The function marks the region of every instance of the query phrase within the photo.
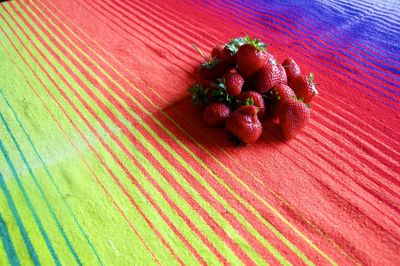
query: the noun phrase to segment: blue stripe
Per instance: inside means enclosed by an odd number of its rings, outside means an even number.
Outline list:
[[[269,1],[267,6],[264,1],[255,1],[249,7],[253,9],[271,10],[272,9],[276,12],[290,15],[293,19],[291,24],[297,21],[310,30],[306,31],[307,36],[330,31],[339,27],[342,30],[336,31],[343,35],[346,41],[334,40],[342,44],[347,44],[349,40],[356,43],[361,42],[365,48],[377,51],[382,56],[369,55],[376,59],[383,58],[388,57],[399,62],[398,53],[391,53],[390,50],[399,51],[399,45],[395,42],[386,42],[400,36],[399,27],[396,25],[399,18],[388,17],[377,14],[372,14],[370,10],[364,10],[371,7],[364,7],[357,3],[357,8],[351,8],[350,7],[350,1],[346,1],[341,6],[336,4],[340,1],[335,1],[335,4],[346,10],[345,12],[338,11],[336,7],[326,1],[322,4],[311,1],[287,1],[283,6],[281,1]],[[386,39],[385,43],[387,48],[378,43],[384,39]],[[346,26],[351,22],[354,22],[356,19],[355,27]],[[377,38],[376,33],[386,35],[386,37],[381,36]],[[393,28],[391,34],[387,35],[389,28]],[[371,37],[371,42],[366,39]],[[348,12],[351,9],[355,12]],[[240,4],[246,6],[244,2]],[[360,32],[359,26],[362,27]],[[246,3],[248,8],[250,5]],[[361,49],[357,46],[356,49]]]
[[[25,244],[28,250],[28,252],[35,266],[36,265],[40,265],[37,254],[33,246],[26,229],[23,224],[19,214],[16,208],[15,204],[7,187],[2,174],[0,172],[0,188],[3,192],[6,198],[8,205],[9,206],[15,220],[20,231]],[[1,139],[0,142],[1,144]]]
[[[305,17],[297,15],[298,8],[304,8],[304,3],[299,7],[287,9],[287,5],[273,6],[273,3],[268,2],[268,6],[263,6],[247,3],[249,2],[244,3],[237,0],[233,0],[230,4],[234,2],[253,10],[255,9],[262,13],[273,17],[272,25],[280,20],[287,24],[295,26],[299,32],[292,32],[296,35],[302,38],[309,38],[318,43],[318,38],[312,36],[317,36],[320,38],[330,38],[329,43],[332,43],[332,47],[336,47],[341,49],[334,49],[322,45],[320,46],[344,55],[350,60],[343,60],[345,58],[339,58],[342,60],[350,64],[354,61],[364,66],[368,69],[373,69],[377,71],[381,74],[391,78],[396,78],[382,70],[381,68],[391,71],[395,74],[399,74],[400,71],[388,66],[383,66],[378,64],[370,58],[360,54],[359,47],[352,46],[351,51],[368,61],[372,66],[367,64],[364,62],[360,62],[352,55],[348,53],[349,47],[345,47],[346,50],[343,50],[344,45],[348,46],[348,42],[344,43],[336,38],[335,32],[340,32],[332,29],[338,29],[338,24],[334,24],[329,27],[323,27],[329,19],[326,19],[326,13],[324,10],[314,15],[324,14],[324,17],[319,18],[311,14],[307,13],[307,18],[314,18],[314,22],[310,19],[305,20]],[[276,11],[283,14],[288,13],[291,15],[291,19],[286,19],[276,15]],[[343,34],[345,39],[348,40],[349,36],[341,30],[340,34]],[[314,12],[315,8],[309,6],[310,12]],[[280,24],[289,30],[285,24]],[[318,6],[320,8],[327,8],[324,6]],[[357,39],[356,42],[359,42],[363,40]],[[272,13],[267,11],[274,9]],[[262,16],[260,17],[264,19],[269,19]],[[248,13],[253,13],[249,11],[245,11]],[[302,28],[297,25],[302,25]],[[308,7],[306,3],[306,10]],[[363,71],[368,74],[371,73]]]
[[[37,150],[33,142],[28,133],[22,124],[16,113],[12,107],[4,94],[0,91],[1,96],[2,96],[10,110],[13,114],[16,119],[18,124],[27,138],[34,151],[35,154],[42,164],[47,174],[56,188],[57,191],[67,208],[77,226],[78,226],[81,233],[82,233],[94,254],[95,254],[96,258],[100,265],[104,265],[103,264],[95,248],[89,239],[89,238],[82,227],[81,226],[76,217],[73,211],[65,199],[53,176],[50,172],[44,161]],[[29,169],[31,168],[28,164]]]
[[[397,105],[394,105],[385,101],[381,103],[391,108],[398,110],[399,108],[397,106],[400,101],[388,95],[381,91],[376,89],[375,87],[368,84],[363,83],[356,79],[348,77],[348,79],[356,83],[361,85],[361,87],[365,87],[384,97],[389,99],[393,101]],[[245,26],[250,29],[263,35],[262,37],[268,38],[265,32],[260,32],[260,28],[255,27],[253,22],[248,22],[247,20],[248,25],[244,25],[242,20],[238,19],[235,20],[239,24]],[[375,96],[366,91],[356,87],[353,87],[357,90],[371,98],[375,98]],[[223,16],[223,13],[218,10],[218,5],[211,2],[207,1],[207,3],[215,8],[215,12]],[[297,46],[307,54],[310,51],[304,45],[300,43],[296,43]],[[338,72],[338,69],[330,65],[324,65],[328,68],[334,72]],[[204,5],[204,1],[191,0],[198,5]],[[277,29],[271,24],[266,25],[266,26]],[[335,62],[331,62],[337,65],[339,67],[343,67]],[[229,11],[226,12],[230,13]]]
[[[322,45],[317,38],[311,37],[316,34],[315,31],[311,33],[305,34],[305,35],[295,31],[283,22],[278,21],[281,20],[286,21],[275,15],[277,14],[268,10],[272,8],[267,9],[265,8],[257,12],[266,15],[261,15],[251,11],[242,11],[241,5],[253,10],[255,9],[255,7],[246,5],[243,3],[239,3],[235,1],[229,1],[229,6],[234,6],[238,9],[233,12],[246,16],[249,14],[251,14],[256,17],[259,21],[258,22],[263,25],[271,28],[277,31],[282,31],[273,25],[280,25],[285,28],[293,34],[301,39],[309,38],[319,45],[320,47],[317,46],[311,42],[308,42],[308,45],[313,49],[318,52],[319,55],[323,54],[326,56],[320,56],[328,61],[332,57],[336,58],[340,61],[346,62],[351,65],[354,65],[354,62],[367,68],[357,68],[368,75],[366,76],[372,76],[376,78],[381,79],[382,78],[371,72],[367,69],[372,67],[366,66],[364,62],[360,62],[351,55],[342,49],[334,49],[328,46]],[[380,84],[379,87],[396,95],[400,95],[400,92],[386,87]],[[375,70],[384,75],[392,78],[393,76],[389,75],[385,72],[380,69],[375,68]],[[342,67],[346,70],[353,71],[348,68],[336,62],[332,62],[338,67]],[[384,80],[389,84],[395,87],[398,87],[398,84],[393,83],[389,80]],[[381,94],[388,97],[393,100],[396,100],[390,95],[382,93]],[[340,53],[351,59],[347,59],[344,57],[340,57],[336,53]],[[374,88],[365,83],[362,83],[363,86],[368,86],[370,89],[375,90]],[[322,34],[317,35],[322,39],[327,37]],[[321,47],[328,50],[324,52],[321,51]],[[305,31],[302,29],[298,28],[298,30],[304,33]],[[394,72],[400,72],[394,69],[390,69]],[[365,78],[366,81],[370,81],[371,79]],[[237,6],[232,3],[238,3]],[[307,53],[307,46],[305,50]],[[286,22],[290,24],[292,22]],[[268,18],[273,17],[274,19]],[[335,53],[330,52],[329,51],[332,51]],[[267,21],[268,23],[263,22]],[[243,24],[239,22],[239,24]],[[264,16],[267,15],[268,17]]]
[[[10,265],[15,266],[19,266],[20,262],[16,252],[15,248],[11,239],[10,236],[7,226],[0,212],[0,237],[7,255],[8,260]]]
[[[46,232],[44,229],[39,217],[38,216],[31,202],[25,189],[24,188],[22,183],[12,162],[7,151],[4,146],[2,141],[0,139],[0,149],[10,168],[20,189],[27,204],[35,220],[42,235],[51,254],[54,260],[55,264],[61,266],[61,264],[57,254],[56,253]],[[4,119],[2,115],[0,112],[0,116],[3,120]]]
[[[286,5],[281,5],[278,7],[274,7],[270,1],[267,6],[263,6],[247,3],[243,3],[237,0],[230,0],[230,6],[233,2],[253,10],[257,9],[259,13],[266,14],[275,19],[271,20],[263,16],[259,17],[270,22],[269,26],[276,24],[281,25],[294,34],[302,39],[308,38],[313,40],[315,42],[319,42],[318,38],[312,36],[317,36],[322,39],[325,38],[329,38],[328,43],[332,43],[332,46],[340,49],[334,49],[330,47],[320,44],[321,47],[345,55],[348,59],[340,57],[340,59],[352,65],[354,61],[367,68],[366,70],[362,69],[367,75],[373,75],[374,77],[381,78],[367,71],[370,69],[374,69],[381,74],[393,79],[398,79],[382,70],[382,68],[399,75],[400,71],[388,66],[382,66],[371,60],[371,59],[360,54],[358,47],[354,47],[350,50],[352,51],[373,65],[369,65],[364,62],[360,62],[352,55],[345,51],[350,49],[344,46],[350,43],[344,43],[336,39],[334,33],[339,31],[331,29],[337,29],[337,24],[333,25],[329,28],[324,29],[322,21],[325,22],[324,18],[320,18],[318,25],[311,24],[309,19],[304,21],[304,16],[300,17],[296,14],[297,9],[293,9],[287,10]],[[282,11],[291,14],[292,20],[283,18],[276,15],[276,12],[283,13]],[[294,32],[289,28],[287,28],[288,25],[292,25],[296,27],[298,31]],[[388,80],[384,80],[394,86],[398,86],[392,83]],[[246,11],[246,14],[254,14],[254,12]],[[277,23],[280,19],[284,23]],[[272,13],[268,10],[274,9]],[[298,27],[299,24],[305,27]],[[348,37],[346,34],[345,37],[348,41]],[[304,8],[303,4],[300,8]],[[308,19],[310,16],[306,15]],[[318,17],[311,17],[315,19]],[[326,54],[331,55],[331,53],[327,53]],[[312,11],[310,6],[310,12]],[[342,31],[341,34],[345,34]]]

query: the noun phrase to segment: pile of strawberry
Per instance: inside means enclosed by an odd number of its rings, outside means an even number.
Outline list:
[[[192,45],[202,56],[204,60],[199,69],[199,82],[193,85],[189,90],[196,107],[201,107],[205,123],[210,126],[225,126],[232,136],[242,144],[254,143],[262,134],[263,128],[260,120],[269,119],[279,125],[285,138],[290,139],[299,133],[307,123],[310,118],[310,103],[314,96],[318,94],[315,86],[313,73],[306,75],[302,75],[299,67],[293,59],[289,57],[279,64],[272,54],[268,53],[265,44],[256,39],[251,39],[247,34],[245,37],[233,39],[225,45],[217,45],[213,48],[210,56],[206,57],[197,47]]]

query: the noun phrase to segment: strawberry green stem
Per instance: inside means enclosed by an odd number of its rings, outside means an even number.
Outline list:
[[[192,46],[203,58],[207,64],[210,64],[210,62],[204,54],[196,45],[192,44]]]

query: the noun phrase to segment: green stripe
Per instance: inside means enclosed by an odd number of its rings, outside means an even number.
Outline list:
[[[7,151],[4,146],[2,141],[0,139],[0,149],[3,154],[4,157],[11,170],[16,181],[23,195],[25,200],[28,205],[30,210],[41,233],[51,254],[56,265],[61,265],[59,258],[50,240],[46,231],[43,226],[41,221],[36,211],[33,207],[32,203],[20,179],[12,162]]]
[[[82,264],[78,256],[69,239],[66,235],[63,228],[54,212],[54,211],[49,202],[43,190],[37,180],[37,178],[29,164],[20,147],[9,127],[1,112],[0,113],[0,117],[4,126],[6,127],[7,131],[15,145],[29,172],[34,181],[36,186],[39,190],[42,197],[46,203],[47,208],[49,209],[52,216],[56,223],[58,228],[68,247],[70,251],[73,255],[75,259],[77,264],[80,265]]]
[[[5,221],[0,212],[0,237],[4,248],[6,252],[9,264],[14,266],[15,265],[20,265],[20,262],[15,249],[14,245],[12,241]],[[0,179],[3,178],[0,173]]]
[[[33,246],[28,233],[24,225],[20,216],[13,200],[5,182],[3,176],[0,171],[0,188],[3,192],[9,206],[12,212],[13,216],[22,235],[24,242],[34,264],[36,265],[40,265],[37,254],[34,247]]]
[[[96,246],[103,255],[106,264],[118,263],[122,265],[126,265],[132,262],[132,250],[134,250],[134,259],[137,261],[152,261],[151,256],[137,237],[132,235],[132,231],[126,223],[121,221],[121,216],[117,210],[111,206],[110,202],[107,198],[99,195],[104,195],[94,180],[91,180],[92,174],[88,172],[80,157],[76,156],[62,162],[63,167],[54,168],[60,177],[64,176],[70,178],[75,177],[64,184],[68,187],[73,186],[72,194],[81,195],[80,199],[76,198],[75,205],[82,217],[83,223],[88,225],[89,230],[92,230],[92,234],[96,241]],[[81,142],[81,140],[73,136],[74,144],[77,144],[84,157],[98,173],[99,177],[105,184],[118,204],[128,206],[128,203],[120,204],[127,201],[119,194],[113,192],[118,190],[113,182],[107,182],[108,176],[98,159],[92,153],[87,151],[87,146]],[[134,217],[135,221],[135,227],[141,229],[142,235],[146,235],[146,241],[152,244],[154,250],[164,250],[160,246],[158,238],[154,235],[141,217],[138,212],[131,208],[126,208],[124,211],[128,217]],[[52,132],[58,127],[51,122],[51,118],[44,113],[39,109],[36,110],[42,119],[38,121],[42,125]],[[48,135],[44,141],[47,147],[58,147],[65,139],[62,137],[54,141],[50,138],[54,135]],[[35,96],[26,91],[24,95],[13,95],[16,100],[19,96],[21,102],[24,96],[36,102]],[[174,258],[165,251],[162,257],[173,264]],[[64,151],[70,149],[72,143],[68,143],[61,146],[59,150]],[[24,63],[18,57],[17,65],[24,68]],[[33,82],[35,88],[42,88],[36,79]],[[59,110],[54,109],[60,118],[65,116]],[[15,85],[9,88],[10,94],[15,93]],[[63,126],[67,126],[70,122],[64,118]],[[11,62],[8,69],[12,69],[16,66]],[[84,126],[78,123],[79,128],[84,129]],[[30,72],[30,70],[24,69],[24,72]],[[73,120],[78,122],[78,117]],[[74,132],[71,128],[70,133]],[[41,103],[36,106],[40,107]],[[53,158],[50,154],[49,158]]]
[[[71,196],[69,199],[73,208],[77,210],[76,214],[80,215],[84,225],[87,225],[89,234],[93,235],[94,242],[106,264],[119,263],[117,264],[126,265],[133,260],[131,256],[133,250],[135,255],[134,259],[138,261],[152,261],[151,256],[137,237],[133,237],[132,231],[126,223],[121,221],[121,216],[117,210],[110,204],[109,198],[104,197],[95,180],[90,180],[93,176],[87,169],[86,165],[81,161],[85,160],[90,162],[92,168],[95,169],[99,177],[110,191],[117,191],[115,183],[107,182],[108,176],[98,160],[92,153],[86,150],[85,144],[80,144],[78,139],[74,139],[72,143],[64,144],[65,139],[59,138],[54,141],[48,138],[45,141],[51,149],[48,158],[52,158],[57,155],[57,152],[63,152],[69,149],[73,144],[78,145],[81,150],[83,157],[77,156],[81,154],[72,154],[67,160],[63,160],[61,165],[53,165],[52,170],[64,183],[65,190],[70,188]],[[126,215],[135,219],[134,227],[147,227],[145,222],[135,210],[131,208],[124,208]],[[48,126],[48,130],[52,132],[57,131],[57,125],[52,123],[51,118],[41,113],[42,118],[40,126]],[[143,234],[149,242],[158,241],[157,236],[151,234],[150,229],[145,228]],[[120,204],[122,196],[119,194],[113,194],[115,201]],[[33,99],[34,95],[30,95],[28,90],[23,96],[29,97]],[[40,104],[36,104],[36,110],[40,113]],[[68,120],[64,120],[63,127],[69,124]],[[173,263],[173,258],[164,257]],[[8,64],[10,70],[15,66]],[[10,93],[15,90],[15,86],[11,88]],[[18,102],[23,101],[17,95]],[[40,84],[36,84],[35,87],[40,88]],[[24,64],[19,61],[18,65]],[[124,256],[120,254],[129,254]]]
[[[86,233],[78,221],[74,213],[66,200],[63,196],[61,191],[56,182],[54,177],[50,172],[43,159],[40,155],[31,138],[29,134],[18,117],[15,111],[12,107],[10,103],[1,90],[0,93],[5,102],[9,109],[12,113],[18,124],[20,129],[22,130],[26,138],[28,139],[29,143],[33,149],[35,154],[40,161],[48,176],[51,180],[53,184],[56,188],[59,195],[62,199],[69,212],[73,219],[75,223],[79,228],[80,232],[82,233],[90,247],[95,255],[98,262],[102,265],[101,259],[100,259],[98,254],[95,248],[89,239]],[[29,169],[31,169],[32,168],[28,165]]]

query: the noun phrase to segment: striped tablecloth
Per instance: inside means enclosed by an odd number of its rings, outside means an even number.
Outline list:
[[[0,265],[75,265],[226,264],[238,265],[291,264],[327,265],[332,264],[399,265],[400,239],[400,136],[400,55],[400,5],[398,1],[344,1],[324,0],[318,1],[172,0],[156,1],[142,0],[18,1],[0,3]],[[280,60],[292,55],[305,73],[314,71],[320,94],[312,106],[312,119],[305,131],[292,141],[284,142],[276,128],[267,128],[258,142],[247,147],[235,147],[228,139],[226,130],[205,127],[199,111],[194,108],[187,90],[193,81],[200,59],[191,46],[192,42],[208,53],[214,45],[248,33],[270,44],[268,49]]]

